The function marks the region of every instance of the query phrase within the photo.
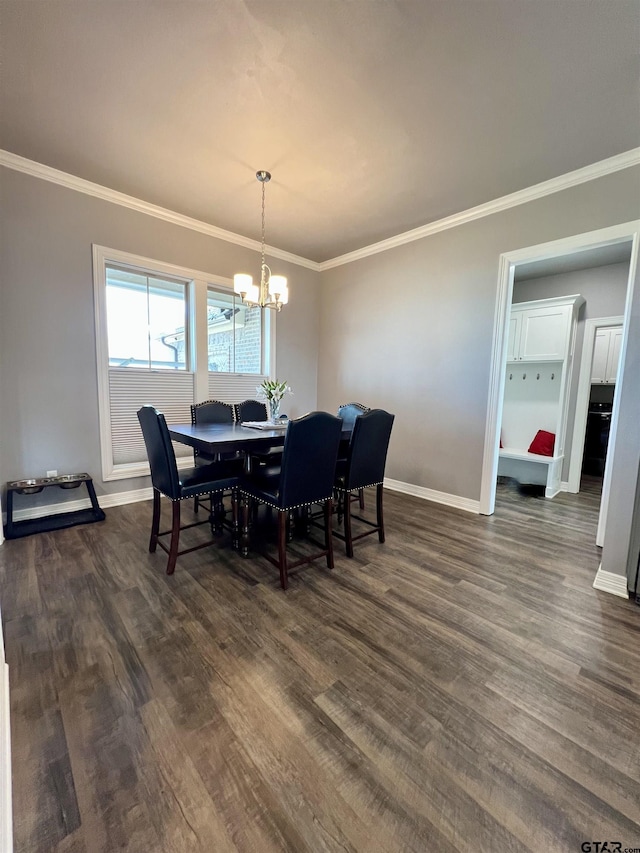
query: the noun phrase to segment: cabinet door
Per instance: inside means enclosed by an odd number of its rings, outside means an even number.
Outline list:
[[[570,324],[571,306],[559,306],[527,310],[523,312],[522,329],[520,340],[520,359],[529,361],[546,360],[565,360]]]
[[[620,351],[622,336],[622,327],[610,329],[610,339],[606,372],[605,378],[605,382],[612,384],[616,382],[618,372],[620,357]]]
[[[596,330],[591,375],[591,384],[603,383],[607,381],[609,347],[610,345],[610,328],[604,328]]]
[[[522,312],[512,312],[510,319],[508,333],[507,356],[507,361],[513,361],[518,359],[522,316]]]

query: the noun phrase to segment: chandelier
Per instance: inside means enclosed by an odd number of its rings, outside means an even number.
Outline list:
[[[280,275],[273,275],[270,268],[265,261],[265,185],[271,178],[271,174],[267,171],[261,170],[256,173],[256,178],[262,185],[262,229],[261,252],[261,271],[260,284],[254,284],[252,275],[244,273],[234,274],[234,290],[247,305],[271,308],[278,311],[288,302],[288,296],[287,277]]]

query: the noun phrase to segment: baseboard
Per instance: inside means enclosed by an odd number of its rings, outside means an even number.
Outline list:
[[[4,647],[2,635],[1,616],[0,617],[0,849],[9,853],[13,852],[11,765],[10,713],[9,692],[9,667],[4,661]]]
[[[76,500],[61,502],[47,505],[43,505],[15,510],[13,516],[15,521],[37,518],[47,515],[53,515],[86,509],[91,507],[91,503],[88,497]],[[152,499],[152,487],[102,495],[97,498],[102,509],[148,500]]]
[[[559,491],[564,492],[569,492],[570,490],[568,481],[561,481],[559,489]]]
[[[627,586],[627,577],[602,570],[600,565],[593,583],[593,588],[627,599],[629,596]]]
[[[480,509],[480,502],[455,495],[438,491],[412,484],[387,478],[384,478],[384,487],[388,489],[417,497],[437,503],[474,513],[479,515]]]

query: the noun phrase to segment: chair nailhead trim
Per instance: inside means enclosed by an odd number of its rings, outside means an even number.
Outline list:
[[[312,501],[285,507],[281,507],[273,503],[262,498],[257,497],[251,493],[240,489],[241,494],[259,501],[262,503],[280,511],[286,511],[307,506],[311,506],[316,503],[321,503],[327,501],[332,498],[332,495]]]
[[[349,488],[337,486],[335,488],[336,491],[343,491],[341,492],[352,491],[359,489],[372,488],[384,483],[380,481],[376,483],[371,483],[365,486],[353,486]]]

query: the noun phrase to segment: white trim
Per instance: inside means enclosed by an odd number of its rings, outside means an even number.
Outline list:
[[[20,156],[4,150],[0,149],[0,165],[90,196],[98,198],[209,236],[250,249],[257,252],[261,252],[261,242],[223,229],[210,224],[150,203]],[[271,246],[265,246],[267,255],[316,271],[320,271],[320,265],[316,262]]]
[[[627,586],[627,577],[602,570],[600,565],[592,586],[597,590],[612,594],[625,599],[629,598]]]
[[[490,515],[494,512],[500,426],[508,334],[508,308],[511,303],[515,270],[517,264],[538,260],[569,255],[588,249],[620,242],[633,241],[630,269],[630,281],[625,312],[625,318],[629,311],[633,277],[635,273],[636,244],[640,236],[640,219],[629,222],[501,254],[499,263],[491,360],[481,486],[480,513]],[[619,394],[615,396],[610,443],[613,439],[617,408],[615,400],[619,400]],[[624,366],[626,333],[623,337],[620,364]]]
[[[590,165],[540,183],[436,221],[334,258],[319,263],[320,272],[345,264],[409,243],[458,226],[541,198],[636,165],[640,165],[640,147],[638,147]]]
[[[384,478],[384,487],[390,490],[410,495],[437,503],[477,514],[479,513],[479,502],[474,500],[455,495],[434,490],[424,487],[387,478]]]
[[[567,491],[574,493],[579,493],[583,454],[585,441],[589,399],[590,395],[592,365],[596,333],[597,329],[610,326],[624,326],[624,316],[611,317],[587,319],[585,323],[575,411],[567,487]]]
[[[320,272],[376,254],[514,207],[616,172],[640,164],[640,147],[638,147],[560,176],[424,225],[371,245],[319,263],[271,246],[266,247],[268,255],[315,271]],[[0,148],[0,165],[154,217],[259,252],[262,245],[257,241],[127,195],[9,152]]]
[[[629,319],[633,302],[640,242],[640,221],[638,221],[632,242],[626,298],[625,304],[623,328],[616,385],[616,391],[614,396],[609,438],[603,480],[602,493],[596,538],[596,545],[603,547],[605,543],[609,498],[611,490],[612,468],[617,449],[616,444],[618,426],[620,403],[623,396],[623,388],[625,381],[631,381],[625,373],[629,332]],[[635,374],[632,381],[637,381]]]
[[[13,852],[11,754],[10,719],[9,668],[5,661],[1,617],[0,613],[0,849],[9,853]]]
[[[494,324],[490,370],[489,399],[485,428],[485,441],[483,459],[480,502],[479,513],[489,515],[494,511],[499,453],[499,437],[503,411],[504,389],[506,374],[505,369],[508,339],[509,307],[512,300],[514,273],[515,266],[510,263],[506,255],[501,255],[499,260],[498,287],[494,315]],[[488,477],[486,472],[491,472]]]
[[[479,510],[479,502],[466,498],[391,479],[385,478],[384,487],[388,489],[477,514]],[[25,508],[14,511],[14,520],[19,521],[89,508],[91,504],[88,497],[76,500]],[[98,500],[102,509],[124,505],[152,499],[153,492],[151,486],[143,488],[115,493],[99,495]]]

